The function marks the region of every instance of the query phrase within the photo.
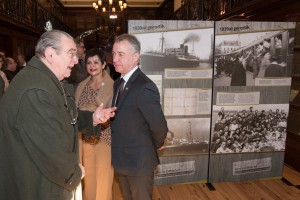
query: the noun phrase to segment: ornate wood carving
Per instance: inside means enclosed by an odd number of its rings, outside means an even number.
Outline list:
[[[181,8],[176,11],[175,15],[175,19],[182,20],[212,20],[217,19],[225,14],[227,14],[240,9],[251,2],[254,2],[254,0],[182,0],[182,4]]]
[[[44,3],[40,4],[38,0],[0,0],[0,19],[6,21],[13,22],[18,26],[26,27],[29,31],[30,30],[37,32],[45,32],[44,27],[47,21],[51,21],[53,28],[63,30],[71,34],[71,29],[67,26],[58,18],[59,14],[57,4],[54,0],[49,0],[45,2],[41,0],[39,1]]]

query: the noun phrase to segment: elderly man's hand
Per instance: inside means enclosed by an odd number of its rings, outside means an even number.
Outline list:
[[[85,176],[85,169],[82,164],[78,164],[81,170],[82,174],[81,178],[82,180]]]
[[[103,107],[103,103],[101,103],[101,105],[94,111],[93,116],[93,122],[95,125],[98,124],[104,123],[108,121],[112,116],[113,118],[115,114],[115,110],[118,108],[114,107],[104,109]]]

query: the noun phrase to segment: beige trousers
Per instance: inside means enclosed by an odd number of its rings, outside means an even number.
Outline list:
[[[78,155],[82,155],[82,163],[85,169],[85,176],[83,179],[83,194],[84,200],[112,200],[112,190],[114,171],[111,162],[111,146],[101,142],[95,145],[92,145],[81,141],[79,143],[79,149],[83,151]]]

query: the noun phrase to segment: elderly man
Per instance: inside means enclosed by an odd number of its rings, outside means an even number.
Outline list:
[[[72,37],[63,31],[53,30],[45,33],[41,36],[35,49],[35,55],[28,64],[14,79],[9,88],[1,99],[0,111],[1,115],[0,122],[0,168],[1,172],[0,179],[0,195],[2,199],[27,200],[68,200],[73,198],[73,191],[80,182],[84,175],[84,170],[82,166],[78,164],[77,135],[77,125],[81,132],[88,134],[93,134],[96,130],[95,124],[104,123],[110,118],[114,116],[114,112],[116,108],[111,108],[103,109],[101,105],[94,113],[86,111],[80,111],[76,109],[72,93],[72,87],[60,82],[70,75],[72,67],[79,61],[76,55],[76,46]]]

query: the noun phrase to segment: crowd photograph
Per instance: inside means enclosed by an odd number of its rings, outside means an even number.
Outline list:
[[[270,105],[262,106],[257,106],[241,107],[243,110],[237,110],[231,106],[227,107],[222,107],[218,110],[214,110],[213,118],[216,119],[211,137],[211,151],[214,153],[240,153],[253,152],[276,151],[285,151],[285,143],[287,131],[287,115],[288,110],[286,106],[282,105],[276,105],[268,106]]]

